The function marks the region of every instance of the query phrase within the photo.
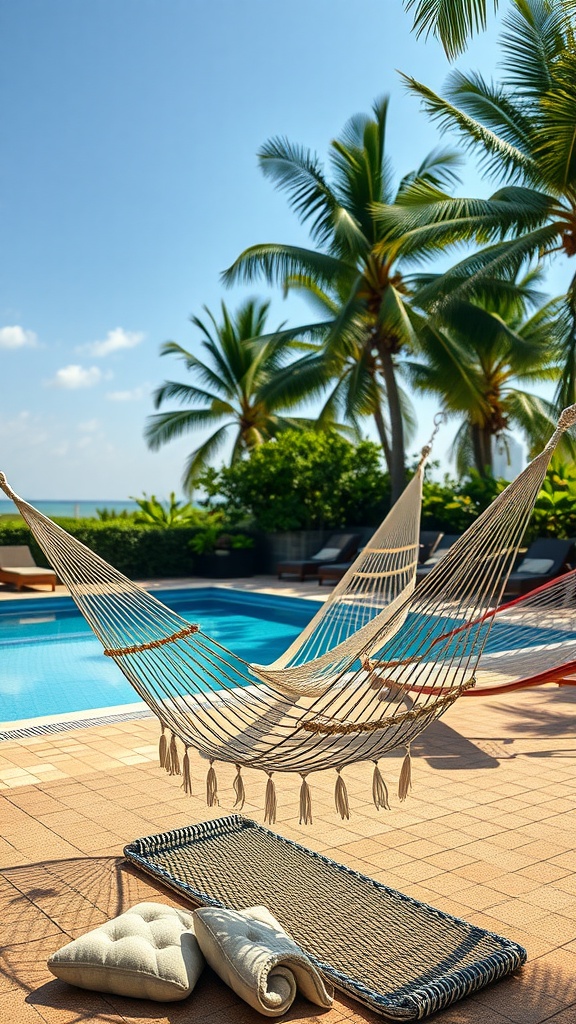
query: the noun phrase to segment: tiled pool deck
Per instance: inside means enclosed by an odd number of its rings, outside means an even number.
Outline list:
[[[404,805],[394,799],[392,812],[376,812],[371,803],[371,770],[366,764],[344,770],[352,811],[350,820],[342,823],[333,807],[333,773],[321,773],[311,779],[314,825],[297,825],[297,783],[278,778],[279,817],[275,829],[411,895],[521,942],[528,949],[529,962],[516,976],[495,985],[429,1019],[444,1024],[576,1024],[576,689],[552,686],[488,698],[463,698],[414,745],[414,792]],[[56,981],[45,967],[48,955],[66,942],[144,898],[175,904],[178,900],[123,864],[122,847],[134,838],[224,814],[232,808],[232,770],[217,766],[221,806],[214,812],[205,807],[205,764],[195,757],[192,764],[193,797],[184,796],[179,780],[157,769],[158,730],[153,720],[134,720],[0,743],[0,1022],[66,1024],[78,1022],[183,1022],[253,1024],[262,1020],[207,970],[189,1000],[170,1005],[88,993]],[[286,1019],[333,1024],[383,1020],[340,996],[331,1011],[320,1013],[302,999],[296,1002]],[[268,579],[246,581],[246,587],[315,598],[329,591],[312,583],[293,585]],[[263,821],[264,782],[260,773],[245,771],[247,816]],[[397,780],[401,757],[389,757],[387,780]],[[14,593],[0,587],[0,597],[13,599]]]

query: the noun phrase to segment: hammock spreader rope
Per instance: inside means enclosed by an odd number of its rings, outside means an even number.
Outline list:
[[[214,761],[262,769],[268,775],[267,806],[270,816],[276,803],[272,772],[296,772],[302,776],[301,799],[303,821],[311,815],[308,775],[329,767],[338,771],[338,805],[346,808],[341,770],[348,764],[366,760],[377,762],[384,752],[409,747],[413,739],[452,704],[475,676],[495,619],[487,614],[500,598],[551,456],[563,432],[576,421],[576,407],[565,410],[548,445],[451,548],[420,586],[401,600],[392,600],[384,622],[367,636],[363,625],[345,641],[347,647],[280,671],[305,673],[305,693],[276,684],[261,667],[250,665],[174,613],[16,495],[0,473],[0,486],[14,501],[58,576],[66,583],[85,618],[131,684],[172,735],[168,758],[171,770],[176,770],[173,751],[178,736],[186,747],[193,746],[210,761],[208,800],[218,800]],[[302,724],[327,721],[346,723],[346,733],[310,731]],[[401,773],[401,794],[407,795],[409,761]],[[373,784],[379,806],[385,806],[379,778]]]

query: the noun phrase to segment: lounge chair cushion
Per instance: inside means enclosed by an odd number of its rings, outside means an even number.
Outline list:
[[[298,990],[313,1003],[326,1008],[332,1006],[333,988],[321,976],[300,948],[265,907],[257,906],[239,912],[222,908],[202,908],[194,912],[195,931],[202,951],[211,967],[238,995],[261,1014],[272,1017],[285,1013],[292,1004]]]
[[[48,967],[55,976],[64,981],[85,989],[159,1001],[174,1001],[184,999],[191,993],[204,966],[204,960],[194,934],[192,914],[176,908],[145,901],[66,945],[49,958]]]
[[[554,565],[554,559],[550,558],[524,558],[522,562],[516,571],[520,573],[526,573],[538,575],[547,573]]]
[[[340,555],[342,548],[340,547],[325,547],[311,557],[311,560],[316,561],[328,561],[332,560]]]

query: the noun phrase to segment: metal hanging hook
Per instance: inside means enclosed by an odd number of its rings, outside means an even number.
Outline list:
[[[447,422],[447,415],[444,411],[440,411],[434,416],[433,423],[433,431],[427,444],[422,449],[422,458],[425,459],[430,455],[434,440],[441,426]]]

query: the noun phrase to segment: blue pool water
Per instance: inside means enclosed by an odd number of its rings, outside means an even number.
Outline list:
[[[103,656],[102,647],[69,597],[48,600],[6,601],[0,608],[0,722],[13,722],[18,720],[134,703],[139,698],[113,661]],[[199,623],[204,633],[247,661],[265,664],[274,661],[289,645],[311,618],[319,606],[315,601],[225,590],[208,587],[202,589],[159,591],[154,594],[186,620]],[[422,624],[416,614],[410,613],[400,634],[392,641],[394,657],[407,657],[416,653]],[[551,629],[516,627],[515,646],[530,647],[536,644],[561,642],[566,636]],[[486,653],[509,649],[510,635],[506,624],[495,622],[491,627]],[[461,624],[460,620],[439,619],[436,626],[427,621],[426,633],[440,636]],[[456,634],[453,643],[462,651],[463,634]],[[387,646],[380,652],[386,658]]]
[[[113,661],[102,655],[102,647],[69,597],[48,600],[3,602],[0,612],[0,721],[4,722],[119,705],[136,702],[139,698]],[[312,601],[208,588],[190,590],[154,591],[156,596],[188,621],[199,622],[203,631],[247,661],[270,663],[283,652],[315,613],[319,605]]]

